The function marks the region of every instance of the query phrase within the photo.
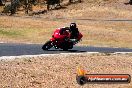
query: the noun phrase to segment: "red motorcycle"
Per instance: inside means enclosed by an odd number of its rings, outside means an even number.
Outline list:
[[[58,48],[65,50],[65,51],[69,49],[72,49],[73,48],[73,44],[74,45],[80,41],[83,36],[79,31],[79,33],[77,38],[75,39],[70,39],[71,33],[69,31],[65,30],[61,31],[63,30],[60,28],[59,28],[55,30],[53,34],[51,39],[45,43],[42,47],[43,50],[47,50],[53,47],[55,47],[55,49],[60,49]]]

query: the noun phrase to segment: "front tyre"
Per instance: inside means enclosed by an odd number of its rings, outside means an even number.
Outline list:
[[[53,47],[52,44],[52,42],[51,41],[47,41],[42,47],[43,50],[47,50]]]

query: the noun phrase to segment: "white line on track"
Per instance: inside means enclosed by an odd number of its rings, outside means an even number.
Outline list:
[[[38,55],[26,55],[14,56],[4,56],[0,57],[1,62],[3,60],[12,60],[17,59],[26,58],[39,57],[48,57],[58,55],[60,54],[40,54]]]
[[[74,55],[87,54],[102,54],[99,52],[85,52],[83,53],[66,53],[52,54],[46,54],[32,55],[28,55],[14,56],[4,56],[0,57],[0,60],[3,61],[4,60],[5,61],[18,59],[25,58],[31,58],[35,57],[33,58],[40,57],[48,57],[60,55]],[[113,55],[120,54],[132,54],[132,52],[116,52],[114,53],[109,53],[111,54],[115,54]]]

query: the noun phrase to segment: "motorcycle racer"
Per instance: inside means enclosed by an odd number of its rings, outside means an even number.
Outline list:
[[[70,27],[71,39],[76,39],[77,38],[79,33],[76,23],[70,23]]]
[[[68,30],[71,34],[70,39],[74,41],[78,41],[76,40],[78,37],[79,33],[76,23],[70,23],[70,27],[66,27],[60,28],[61,30],[60,29],[60,34],[63,34],[63,32]]]
[[[45,43],[42,47],[43,50],[47,50],[53,47],[56,49],[62,49],[67,51],[68,49],[72,49],[75,44],[76,44],[82,39],[83,35],[79,32],[77,27],[76,24],[77,23],[72,23],[71,22],[70,27],[63,27],[55,29],[55,30],[52,35],[52,38]]]

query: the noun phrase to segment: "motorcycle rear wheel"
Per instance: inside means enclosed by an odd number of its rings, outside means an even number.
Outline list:
[[[42,47],[43,50],[47,50],[53,47],[51,43],[53,43],[51,41],[47,41]]]
[[[63,51],[68,51],[68,48],[63,48]]]
[[[66,42],[64,46],[63,47],[63,51],[68,51],[68,49],[72,49],[73,48],[73,44],[72,41],[69,45],[69,41],[67,44]]]

